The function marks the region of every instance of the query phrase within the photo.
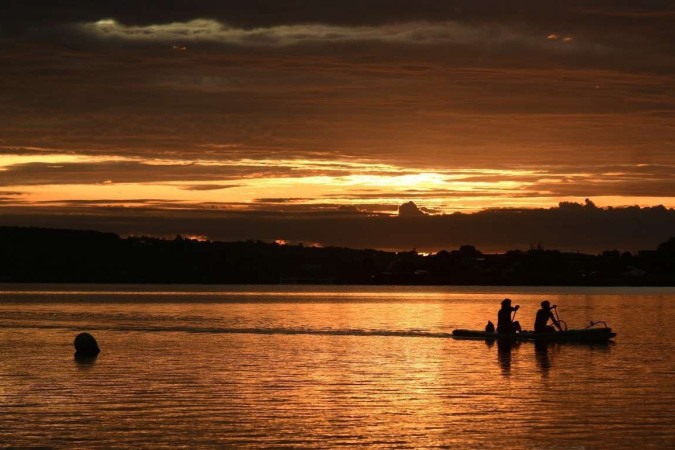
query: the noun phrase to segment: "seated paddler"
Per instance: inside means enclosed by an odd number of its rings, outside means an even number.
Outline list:
[[[545,300],[541,302],[541,308],[537,311],[534,325],[534,329],[535,333],[548,333],[555,332],[556,328],[562,331],[561,325],[553,314],[552,310],[555,306],[551,306],[549,301]],[[548,325],[549,320],[551,320],[554,326]]]
[[[519,308],[519,304],[512,308],[511,304],[511,300],[507,298],[501,302],[501,308],[498,313],[498,317],[497,332],[501,334],[511,334],[522,331],[519,322],[514,320],[515,314],[512,317],[512,313],[515,313]]]

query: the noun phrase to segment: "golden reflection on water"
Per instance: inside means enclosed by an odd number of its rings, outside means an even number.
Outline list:
[[[206,288],[194,297],[188,288],[112,292],[108,289],[67,287],[62,291],[46,289],[39,293],[18,289],[0,295],[0,441],[1,445],[103,448],[116,447],[277,447],[284,446],[332,448],[336,446],[490,448],[591,448],[668,447],[675,437],[672,410],[675,400],[673,329],[653,327],[675,320],[675,292],[583,292],[555,289],[494,290],[439,288],[320,288],[252,289],[242,295]],[[619,334],[615,346],[555,345],[539,347],[527,342],[512,345],[438,338],[456,328],[482,328],[488,318],[494,321],[500,300],[507,295],[520,305],[519,318],[528,329],[542,297],[560,305],[561,316],[572,326],[583,326],[589,319],[605,319]],[[72,338],[81,329],[93,331],[102,350],[99,358],[86,364],[73,360]],[[81,298],[69,292],[87,292],[87,302]]]

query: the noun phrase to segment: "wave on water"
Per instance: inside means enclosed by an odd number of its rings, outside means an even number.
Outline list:
[[[393,330],[371,329],[317,329],[295,328],[233,328],[211,327],[165,326],[136,326],[120,325],[116,326],[104,325],[87,326],[87,330],[94,331],[148,332],[154,333],[161,332],[203,333],[224,334],[246,334],[269,335],[314,335],[337,336],[370,336],[393,337],[440,338],[451,338],[453,333],[439,332],[433,332],[422,330]],[[79,330],[81,326],[65,324],[30,324],[0,323],[1,328],[26,328]]]

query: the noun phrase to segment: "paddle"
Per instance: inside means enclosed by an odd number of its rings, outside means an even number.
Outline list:
[[[554,311],[555,318],[558,325],[559,330],[562,331],[566,331],[567,329],[567,325],[565,321],[560,320],[559,315],[557,309],[557,305],[552,305],[550,309]]]
[[[515,318],[518,310],[520,306],[516,304],[515,309],[515,310],[511,319],[511,323],[514,324],[515,324]],[[522,332],[522,330],[518,324],[517,330],[515,331]],[[514,327],[515,329],[515,326]]]
[[[516,305],[515,310],[511,319],[511,322],[514,322],[515,320],[516,315],[519,308],[519,305]]]

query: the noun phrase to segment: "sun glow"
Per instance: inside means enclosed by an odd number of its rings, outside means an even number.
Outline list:
[[[566,191],[576,183],[593,183],[600,190],[605,186],[635,181],[642,171],[650,170],[649,166],[629,166],[593,172],[557,172],[544,168],[540,169],[450,168],[433,170],[356,159],[258,159],[248,158],[188,160],[184,159],[124,157],[106,155],[94,156],[85,154],[37,152],[33,153],[0,155],[0,169],[6,178],[2,199],[5,206],[82,207],[210,208],[230,210],[323,211],[348,206],[356,210],[395,214],[399,205],[411,201],[435,213],[450,213],[456,211],[476,211],[487,208],[551,207],[562,201],[580,201],[579,197]],[[607,206],[663,204],[669,208],[675,205],[672,197],[642,197],[619,195],[605,195],[601,193],[592,197]],[[25,179],[32,179],[32,184],[23,184]]]
[[[416,174],[394,175],[353,175],[347,176],[340,180],[336,180],[335,183],[353,186],[368,186],[399,189],[431,189],[440,187],[446,185],[448,177],[438,173],[418,173]]]

